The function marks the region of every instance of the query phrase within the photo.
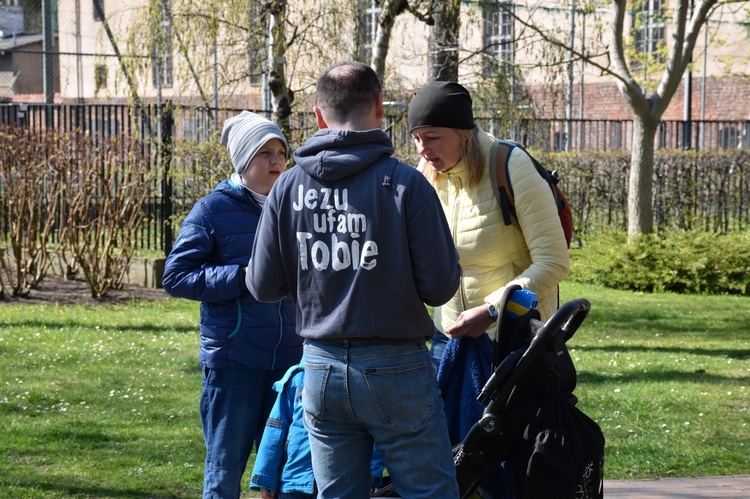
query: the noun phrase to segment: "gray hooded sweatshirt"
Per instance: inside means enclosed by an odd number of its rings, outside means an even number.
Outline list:
[[[259,301],[276,301],[290,294],[297,307],[297,331],[302,337],[315,340],[364,338],[423,341],[433,336],[434,326],[424,305],[439,306],[451,298],[458,288],[461,271],[456,250],[441,206],[433,188],[417,170],[392,158],[392,142],[382,130],[350,131],[322,129],[294,153],[296,166],[283,173],[270,192],[260,220],[246,277],[246,285]]]

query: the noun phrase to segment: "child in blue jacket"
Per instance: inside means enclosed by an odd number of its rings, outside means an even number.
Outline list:
[[[302,355],[302,339],[296,334],[295,307],[289,296],[275,303],[258,302],[244,284],[247,264],[266,197],[277,179],[285,169],[288,147],[285,137],[276,124],[254,113],[244,111],[224,121],[221,139],[231,158],[234,172],[208,195],[197,202],[183,222],[177,240],[166,261],[162,285],[169,295],[200,301],[200,361],[203,389],[200,401],[200,413],[206,449],[203,497],[207,499],[238,499],[241,494],[242,477],[254,444],[258,445],[276,396],[271,386],[291,367],[297,364]]]
[[[256,490],[260,489],[262,499],[314,499],[316,493],[307,431],[303,421],[302,393],[304,378],[304,361],[288,369],[282,379],[274,384],[274,390],[278,392],[278,396],[267,421],[252,473],[250,487]],[[377,489],[383,486],[383,472],[384,462],[382,456],[374,449],[371,467],[372,473],[372,489]]]

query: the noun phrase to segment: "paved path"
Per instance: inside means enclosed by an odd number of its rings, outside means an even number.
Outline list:
[[[604,487],[604,499],[658,499],[731,498],[750,499],[750,475],[741,475],[737,476],[653,479],[649,480],[605,480]]]

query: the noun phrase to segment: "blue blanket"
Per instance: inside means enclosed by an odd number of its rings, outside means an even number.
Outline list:
[[[488,335],[484,334],[478,338],[455,338],[448,341],[440,363],[437,378],[445,403],[445,412],[447,419],[451,446],[462,441],[473,424],[480,420],[485,407],[476,400],[491,374],[491,368],[493,348],[492,342]]]

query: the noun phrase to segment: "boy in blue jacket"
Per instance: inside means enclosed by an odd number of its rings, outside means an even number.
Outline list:
[[[222,143],[228,150],[235,170],[231,177],[218,185],[212,193],[197,202],[182,224],[179,236],[167,259],[162,284],[169,295],[200,301],[200,361],[203,379],[203,390],[200,402],[200,412],[206,449],[203,498],[239,498],[242,478],[253,444],[259,444],[266,420],[276,397],[271,385],[290,367],[298,363],[302,353],[302,340],[295,332],[295,308],[289,297],[272,303],[259,303],[244,285],[246,269],[263,205],[273,185],[285,168],[287,153],[287,142],[280,129],[272,122],[254,113],[245,111],[224,121]]]
[[[282,379],[273,385],[278,394],[276,402],[267,421],[261,444],[258,450],[251,478],[250,487],[256,490],[260,489],[262,499],[315,499],[316,492],[307,430],[304,426],[304,410],[302,406],[302,394],[304,379],[304,362],[299,363],[288,370]],[[372,490],[383,487],[383,457],[374,449],[371,465],[372,479]]]

